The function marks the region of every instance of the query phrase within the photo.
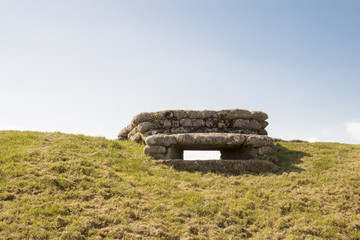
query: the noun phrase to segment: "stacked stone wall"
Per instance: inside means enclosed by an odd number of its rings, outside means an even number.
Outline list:
[[[276,150],[274,146],[273,139],[267,136],[266,128],[269,123],[265,120],[269,117],[266,113],[259,111],[250,111],[242,109],[231,109],[218,111],[208,110],[201,111],[187,110],[168,110],[156,112],[146,112],[136,115],[128,126],[120,131],[119,135],[119,139],[127,139],[132,141],[143,142],[146,144],[143,152],[157,159],[183,159],[183,154],[184,150],[220,150],[222,160],[259,160],[263,161],[276,162],[275,154]]]
[[[120,131],[119,136],[118,134],[119,139],[127,139],[138,142],[142,141],[145,142],[145,139],[150,136],[160,134],[172,134],[195,133],[235,133],[244,134],[267,135],[267,131],[265,129],[268,124],[266,120],[269,116],[265,113],[260,111],[250,111],[242,109],[233,109],[229,110],[222,110],[218,111],[206,110],[202,111],[186,110],[168,110],[156,112],[146,112],[136,115],[128,126]]]

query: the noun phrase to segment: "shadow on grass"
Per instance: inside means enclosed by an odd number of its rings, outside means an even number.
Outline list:
[[[254,175],[269,174],[281,174],[284,172],[301,172],[305,170],[295,165],[302,163],[301,158],[305,157],[310,155],[304,152],[290,150],[284,147],[279,144],[276,145],[277,151],[276,155],[279,161],[275,164],[269,161],[259,160],[184,160],[180,159],[166,160],[155,161],[159,164],[162,164],[173,167],[176,171],[199,172],[205,174],[210,172],[215,173],[227,175],[235,175],[250,174]]]
[[[170,160],[161,160],[156,162],[162,164],[173,167],[176,171],[199,172],[205,174],[210,172],[215,173],[229,175],[251,174],[274,173],[281,171],[280,167],[269,161],[259,160],[191,160],[174,159]]]
[[[290,150],[287,148],[278,144],[276,144],[277,151],[276,155],[278,159],[278,161],[277,165],[282,169],[281,172],[301,172],[305,170],[295,165],[297,165],[303,163],[302,158],[305,157],[311,156],[310,154],[300,151],[296,151]]]

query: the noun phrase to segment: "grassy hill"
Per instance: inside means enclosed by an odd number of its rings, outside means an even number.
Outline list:
[[[278,157],[283,171],[276,173],[248,174],[235,174],[178,171],[166,166],[157,164],[142,153],[143,146],[132,142],[57,133],[20,132],[16,131],[0,131],[0,239],[188,239],[360,239],[360,145],[351,145],[332,143],[277,143]]]

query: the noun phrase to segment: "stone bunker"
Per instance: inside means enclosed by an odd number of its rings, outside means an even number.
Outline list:
[[[266,120],[269,116],[265,113],[260,111],[250,111],[242,109],[230,109],[217,111],[207,110],[200,111],[190,110],[168,110],[156,112],[145,112],[136,115],[128,126],[120,131],[118,138],[124,140],[128,140],[145,143],[144,152],[156,159],[161,160],[166,160],[169,166],[169,161],[173,163],[188,162],[184,165],[189,166],[189,161],[182,161],[184,150],[219,150],[221,154],[221,162],[216,163],[224,168],[224,164],[229,164],[232,162],[243,165],[245,160],[247,165],[251,162],[263,163],[268,167],[277,161],[275,156],[276,150],[272,138],[267,136],[267,132],[265,129],[268,124]],[[203,160],[201,161],[194,161],[195,165],[198,166],[207,162]]]

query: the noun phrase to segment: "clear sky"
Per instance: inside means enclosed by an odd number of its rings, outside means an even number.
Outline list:
[[[115,140],[120,129],[126,126],[137,113],[170,109],[210,109],[215,110],[235,108],[265,111],[269,116],[268,132],[270,136],[286,139],[305,139],[315,141],[331,141],[349,143],[360,143],[360,1],[356,0],[238,0],[234,1],[154,0],[99,0],[95,1],[63,0],[54,1],[40,0],[0,0],[0,129],[13,129],[43,131],[56,131],[106,137]]]

